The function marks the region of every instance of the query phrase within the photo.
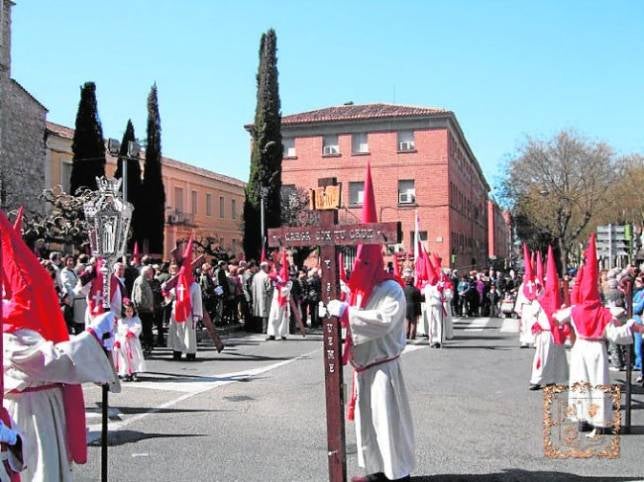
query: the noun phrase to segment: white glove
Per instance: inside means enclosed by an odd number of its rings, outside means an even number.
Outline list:
[[[0,442],[5,443],[9,445],[16,445],[18,433],[5,425],[1,420],[0,423]]]
[[[216,286],[214,290],[215,294],[219,296],[223,295],[224,291],[222,287],[220,286]]]
[[[113,332],[115,321],[114,314],[110,311],[109,311],[96,317],[95,317],[90,326],[94,331],[97,337],[103,344],[105,348],[110,349],[105,342],[112,338],[113,338]]]
[[[630,331],[631,330],[632,330],[633,325],[635,325],[637,323],[635,319],[629,319],[626,323],[626,324]]]
[[[336,299],[330,301],[327,305],[327,311],[330,316],[342,317],[348,307],[348,303]]]
[[[318,315],[320,319],[325,318],[326,318],[328,314],[327,310],[322,301],[319,301],[318,306]]]

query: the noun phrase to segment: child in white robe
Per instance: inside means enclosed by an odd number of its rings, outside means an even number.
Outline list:
[[[113,353],[115,367],[118,373],[119,377],[127,381],[137,381],[139,373],[145,371],[145,363],[141,344],[139,339],[142,329],[141,321],[137,315],[133,303],[127,299],[123,303],[123,316],[118,320]]]

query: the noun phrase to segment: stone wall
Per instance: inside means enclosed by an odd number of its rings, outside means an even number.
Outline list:
[[[6,204],[5,208],[9,210],[14,209],[23,204],[27,210],[42,212],[44,207],[38,197],[45,187],[45,145],[46,109],[14,81],[9,81],[6,85],[4,100],[6,108],[3,118],[2,137],[2,169],[5,179]]]
[[[11,11],[12,3],[8,0],[0,0],[2,9],[0,38],[2,42],[0,48],[0,173],[2,184],[2,205],[7,210],[12,210],[22,205],[29,211],[42,212],[44,207],[38,197],[45,187],[45,134],[47,110],[19,84],[10,78],[11,51]]]

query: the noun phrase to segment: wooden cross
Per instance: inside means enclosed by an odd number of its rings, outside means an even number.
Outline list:
[[[340,200],[338,195],[336,206],[324,205],[323,210],[319,210],[319,223],[313,226],[268,229],[268,247],[320,247],[320,264],[322,271],[322,301],[326,306],[330,300],[339,298],[339,280],[337,246],[356,246],[362,243],[381,244],[392,244],[401,242],[401,222],[396,222],[344,225],[338,225],[338,211]],[[337,317],[326,317],[323,321],[323,332],[327,426],[329,482],[346,482],[346,460],[344,410],[343,375],[341,356],[341,327]],[[318,180],[319,187],[337,186],[336,178],[327,178]]]

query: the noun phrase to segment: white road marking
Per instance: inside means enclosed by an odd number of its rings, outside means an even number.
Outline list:
[[[511,318],[505,318],[500,329],[500,332],[517,333],[519,332],[519,327],[520,321],[519,319]]]
[[[173,406],[181,402],[212,389],[259,375],[294,362],[301,359],[312,355],[321,349],[317,349],[290,359],[266,366],[243,371],[220,375],[215,375],[208,377],[217,381],[211,382],[199,385],[198,389],[184,394],[172,400],[121,421],[109,424],[109,430],[116,431],[124,428],[131,424],[139,421],[147,416]],[[93,442],[99,439],[101,435],[101,423],[88,425],[89,432],[87,438],[88,444]]]
[[[478,332],[482,331],[488,325],[492,318],[476,318],[471,321],[463,331],[474,332]]]

